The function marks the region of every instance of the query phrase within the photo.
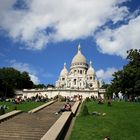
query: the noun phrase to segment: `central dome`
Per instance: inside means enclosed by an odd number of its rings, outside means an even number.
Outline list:
[[[80,44],[78,47],[78,51],[76,55],[74,57],[72,61],[72,64],[79,63],[86,63],[86,59],[85,56],[81,53]]]

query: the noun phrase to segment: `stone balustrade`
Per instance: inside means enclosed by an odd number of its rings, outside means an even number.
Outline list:
[[[72,107],[72,109],[71,109],[74,116],[75,116],[77,111],[80,104],[80,101],[79,101],[75,102],[75,103]]]
[[[61,136],[61,140],[64,135],[65,135],[66,131],[70,125],[71,119],[72,121],[73,114],[75,115],[77,111],[80,104],[80,101],[77,101],[72,107],[72,111],[63,112],[59,119],[54,123],[54,124],[41,139],[42,140],[59,140]]]
[[[22,111],[20,110],[15,110],[13,111],[12,111],[3,115],[0,116],[0,122],[1,122],[10,118],[20,113],[22,113]]]
[[[29,111],[27,112],[30,113],[34,113],[39,111],[47,106],[51,105],[53,103],[57,101],[55,100],[48,102],[40,106]]]

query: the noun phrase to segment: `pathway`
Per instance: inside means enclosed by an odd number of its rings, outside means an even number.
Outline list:
[[[0,126],[0,140],[39,140],[49,129],[60,116],[60,114],[58,115],[53,114],[60,109],[60,107],[65,103],[63,102],[55,102],[55,103],[48,106],[42,110],[36,113],[31,114],[29,113],[23,113],[16,116],[8,120],[1,123]]]

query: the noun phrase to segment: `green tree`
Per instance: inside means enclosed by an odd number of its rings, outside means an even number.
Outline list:
[[[110,84],[106,84],[103,80],[102,87],[100,88],[107,89]]]
[[[54,88],[55,86],[53,84],[49,84],[45,87],[50,88],[48,87]]]
[[[113,89],[114,92],[118,93],[119,91],[123,91],[121,92],[129,95],[136,95],[140,94],[140,50],[132,50],[132,49],[128,51],[127,50],[128,56],[127,55],[128,64],[124,66],[122,70],[118,70],[120,71],[114,73],[113,76],[114,77],[112,81],[111,86],[110,88]]]
[[[27,89],[33,88],[33,82],[31,81],[29,76],[27,72],[22,72],[20,76],[19,81],[21,85],[18,85],[18,89],[20,86],[20,89],[26,88]]]
[[[34,85],[34,88],[37,88],[42,89],[47,87],[43,84],[37,84],[39,85]]]
[[[1,69],[0,70],[0,82],[1,80],[0,87],[1,87],[0,90],[1,96],[5,96],[3,97],[9,96],[9,97],[13,96],[14,92],[14,90],[13,90],[16,86],[16,84],[17,78],[20,74],[21,73],[16,70],[12,68],[3,68]]]
[[[0,68],[0,97],[12,97],[14,94],[14,90],[16,89],[31,88],[33,87],[33,82],[31,81],[29,76],[27,72],[22,72],[22,73],[15,69],[10,67],[8,68],[3,67],[5,68]]]

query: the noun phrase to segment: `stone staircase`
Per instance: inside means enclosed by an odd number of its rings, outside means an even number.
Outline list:
[[[61,102],[56,102],[48,106],[42,110],[36,113],[22,113],[8,120],[1,123],[0,124],[0,140],[40,140],[41,138],[49,129],[60,116],[60,114],[58,115],[53,114],[60,109],[60,107],[65,103]]]

